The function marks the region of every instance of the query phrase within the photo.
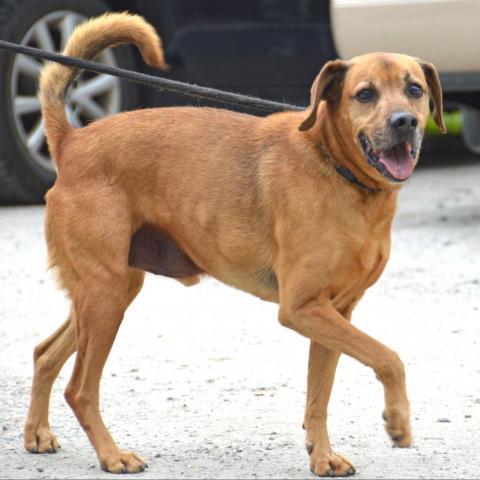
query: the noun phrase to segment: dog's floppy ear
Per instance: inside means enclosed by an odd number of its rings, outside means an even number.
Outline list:
[[[303,131],[310,129],[314,124],[316,120],[318,107],[321,100],[328,100],[333,101],[340,98],[345,74],[349,66],[347,62],[340,60],[333,60],[335,61],[330,61],[325,64],[316,78],[311,89],[311,113],[300,125],[298,130]]]
[[[433,112],[433,119],[435,123],[443,134],[447,132],[444,121],[443,114],[443,105],[441,83],[436,69],[432,63],[428,63],[416,58],[424,73],[429,89],[429,95],[434,107]]]

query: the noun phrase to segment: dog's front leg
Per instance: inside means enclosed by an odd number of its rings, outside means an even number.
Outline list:
[[[410,446],[412,441],[409,416],[409,405],[406,390],[404,366],[398,355],[390,349],[350,324],[348,320],[335,309],[328,298],[321,294],[301,302],[296,302],[288,293],[290,289],[286,288],[280,296],[281,300],[279,319],[282,325],[286,326],[311,339],[314,345],[318,343],[322,348],[314,347],[311,355],[316,357],[313,362],[317,365],[324,361],[325,373],[316,379],[309,389],[317,393],[324,387],[323,399],[318,402],[326,408],[335,370],[338,353],[344,353],[371,367],[375,372],[378,379],[383,383],[386,403],[385,414],[387,431],[396,445],[401,447]],[[325,434],[323,440],[318,440],[320,444],[327,445],[328,438]],[[335,474],[335,461],[330,466]],[[314,375],[313,368],[310,376]],[[317,473],[323,474],[321,470]]]
[[[355,473],[355,469],[351,463],[341,455],[333,451],[329,440],[327,424],[327,410],[340,353],[325,347],[319,343],[311,340],[309,355],[307,385],[307,395],[304,422],[304,427],[306,431],[306,448],[310,458],[310,470],[318,475],[347,476]],[[341,312],[345,319],[351,321],[352,312],[356,302],[354,302]]]
[[[319,343],[312,340],[310,346],[307,385],[307,397],[304,422],[304,427],[306,431],[306,448],[310,458],[310,468],[313,473],[322,476],[345,476],[353,474],[355,470],[350,462],[342,456],[332,450],[329,439],[327,427],[327,408],[334,379],[335,373],[340,353],[327,348]]]

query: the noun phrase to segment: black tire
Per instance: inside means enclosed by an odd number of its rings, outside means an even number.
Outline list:
[[[0,113],[0,204],[26,204],[43,202],[45,192],[52,186],[55,179],[55,172],[42,166],[30,153],[27,146],[17,130],[14,117],[11,91],[14,54],[0,50],[0,98],[3,102]],[[49,13],[62,10],[71,10],[87,17],[97,16],[108,10],[108,6],[101,0],[89,0],[85,2],[77,0],[0,0],[0,38],[19,43],[34,23]],[[120,100],[121,110],[128,110],[137,107],[140,99],[138,87],[133,84],[122,81],[120,89]],[[122,68],[135,69],[135,59],[131,47],[123,46],[113,50],[116,63]]]

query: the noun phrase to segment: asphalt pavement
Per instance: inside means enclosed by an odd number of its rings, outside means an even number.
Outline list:
[[[134,478],[314,478],[309,471],[302,424],[306,380],[307,340],[278,325],[277,307],[208,279],[190,289],[170,280],[148,275],[144,289],[128,311],[103,374],[101,400],[104,419],[121,448],[135,451],[148,460],[150,469]],[[427,160],[403,189],[394,226],[392,254],[387,269],[377,284],[369,290],[354,314],[354,324],[396,350],[405,361],[412,411],[415,445],[409,449],[392,448],[381,419],[383,392],[372,371],[349,358],[342,356],[330,405],[330,435],[334,448],[354,462],[358,479],[387,478],[480,478],[480,203],[480,158],[467,160],[451,156],[445,161]],[[28,407],[33,347],[52,332],[66,318],[68,303],[46,269],[46,251],[43,235],[43,206],[0,208],[0,478],[116,478],[99,470],[95,453],[62,396],[73,365],[70,359],[53,388],[50,422],[63,447],[57,454],[33,455],[23,450],[22,429]]]

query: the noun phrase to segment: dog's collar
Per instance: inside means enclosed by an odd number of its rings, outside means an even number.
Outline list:
[[[334,161],[327,148],[323,144],[319,144],[320,150],[325,158],[331,163],[337,173],[350,183],[364,189],[370,193],[378,193],[381,189],[370,187],[362,182],[355,176],[353,172],[346,167],[339,165]]]
[[[347,168],[343,166],[334,163],[334,167],[337,173],[338,173],[345,179],[349,182],[362,188],[366,190],[370,193],[376,193],[380,191],[380,189],[374,188],[368,186],[362,182]]]

